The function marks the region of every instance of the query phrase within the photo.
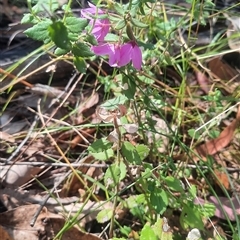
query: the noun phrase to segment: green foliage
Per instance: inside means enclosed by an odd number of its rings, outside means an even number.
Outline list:
[[[84,73],[86,73],[87,69],[86,63],[84,59],[81,57],[74,57],[74,63],[79,72]]]
[[[202,59],[190,54],[193,49],[184,45],[176,36],[179,31],[188,31],[190,36],[192,30],[189,24],[189,15],[191,24],[195,21],[200,24],[205,24],[213,7],[212,1],[208,0],[202,1],[188,0],[192,5],[191,9],[185,11],[184,16],[179,18],[167,17],[164,9],[154,0],[133,0],[125,4],[108,1],[104,2],[93,0],[95,4],[101,4],[105,11],[103,15],[97,16],[101,19],[109,17],[111,30],[101,44],[106,42],[118,44],[136,40],[143,53],[143,68],[138,71],[132,66],[109,68],[106,72],[103,66],[108,56],[100,57],[102,61],[90,62],[96,59],[91,47],[100,44],[91,32],[93,27],[89,24],[89,20],[82,17],[75,16],[71,10],[70,3],[62,7],[65,15],[59,16],[54,12],[60,7],[57,0],[41,0],[29,5],[29,13],[25,14],[21,22],[33,25],[23,32],[29,37],[47,44],[51,43],[52,51],[62,60],[72,61],[76,69],[87,76],[94,74],[94,79],[98,80],[97,86],[102,85],[105,93],[104,98],[113,97],[100,105],[110,116],[106,122],[104,134],[99,124],[99,130],[96,134],[96,139],[87,147],[88,153],[98,161],[105,161],[107,167],[104,171],[104,176],[96,183],[106,195],[107,200],[114,202],[114,209],[102,209],[97,215],[96,219],[100,224],[110,222],[111,227],[116,223],[120,226],[116,232],[121,236],[112,239],[126,239],[133,230],[130,226],[121,225],[122,222],[115,218],[115,209],[120,206],[127,210],[134,220],[138,229],[136,234],[140,240],[170,240],[175,239],[176,233],[171,232],[164,216],[175,210],[179,212],[181,226],[186,232],[193,228],[204,231],[203,219],[214,216],[215,206],[207,203],[200,206],[193,203],[197,195],[197,188],[192,185],[188,188],[183,186],[183,179],[188,179],[193,172],[191,168],[181,168],[181,157],[176,163],[173,159],[175,151],[182,153],[187,153],[191,150],[185,144],[189,139],[200,140],[206,132],[208,137],[215,138],[221,134],[219,130],[211,127],[195,130],[196,125],[191,125],[189,130],[186,126],[195,116],[190,118],[182,107],[192,105],[186,102],[193,96],[183,95],[190,90],[184,84],[188,67],[195,65],[194,60],[198,66]],[[216,89],[201,98],[211,104],[205,116],[211,118],[215,113],[223,111],[223,95],[220,89]],[[167,72],[170,68],[180,73],[183,88],[176,86],[172,87],[173,82],[178,80],[168,78]],[[156,134],[165,136],[169,141],[169,149],[164,152],[159,150],[164,141],[155,138]],[[155,116],[166,121],[169,133],[164,132],[162,128],[157,129]],[[171,54],[175,46],[178,50],[178,57]],[[198,125],[206,121],[200,113]],[[123,115],[120,109],[122,105],[126,108]],[[149,138],[147,131],[152,133],[152,142]],[[183,126],[184,132],[179,127],[182,123],[187,124]],[[129,127],[137,129],[131,132]],[[232,239],[238,239],[236,233]],[[114,141],[109,137],[114,134]],[[197,168],[198,173],[204,173]],[[100,66],[97,70],[94,66]]]
[[[105,138],[101,138],[92,143],[88,148],[89,153],[95,157],[96,159],[103,160],[103,161],[108,160],[112,157],[114,156],[114,152],[112,148],[112,143],[110,142]]]
[[[100,223],[104,223],[110,220],[113,214],[113,213],[112,209],[104,209],[100,211],[97,215],[96,220]]]
[[[141,232],[140,239],[141,240],[158,240],[158,239],[153,230],[149,224],[147,223],[143,228]]]
[[[90,57],[94,55],[90,49],[87,45],[88,44],[86,44],[82,42],[78,42],[74,44],[72,48],[72,50],[73,54],[77,57]]]
[[[66,26],[60,21],[55,21],[57,22],[54,22],[48,27],[48,31],[49,35],[50,36],[52,41],[54,42],[56,46],[62,49],[70,50],[71,46]]]
[[[52,24],[52,21],[48,19],[44,19],[46,20],[43,20],[37,24],[36,24],[24,31],[25,34],[29,37],[35,40],[42,41],[45,43],[51,42],[50,41],[50,39],[48,30],[47,30],[50,25]]]
[[[152,188],[150,194],[150,199],[151,205],[156,212],[156,213],[161,214],[163,214],[165,212],[168,205],[168,197],[166,193],[163,189],[156,188]]]
[[[139,165],[140,163],[141,165],[141,159],[135,146],[133,146],[130,142],[126,142],[126,141],[122,143],[122,146],[121,151],[123,155],[127,160],[130,163]]]
[[[107,187],[112,187],[116,186],[119,182],[125,178],[126,174],[126,165],[122,162],[118,163],[114,163],[109,166],[104,176],[104,182]]]

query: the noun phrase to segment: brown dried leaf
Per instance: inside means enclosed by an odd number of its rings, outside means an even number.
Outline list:
[[[222,171],[220,171],[216,169],[214,170],[216,181],[217,179],[217,184],[221,186],[223,185],[228,191],[230,187],[229,179],[226,173]]]
[[[196,70],[195,73],[196,79],[199,84],[200,88],[204,91],[204,93],[208,94],[210,89],[210,82],[207,76],[205,76],[207,75],[201,72]]]
[[[88,233],[81,232],[78,228],[79,227],[74,226],[65,232],[64,233],[61,238],[61,240],[102,240],[102,239],[92,234]],[[47,233],[50,235],[50,233],[54,233],[56,234],[62,229],[65,224],[65,220],[57,214],[50,213],[48,214],[49,220],[48,228],[51,223],[51,228],[49,228]]]
[[[1,169],[1,175],[0,179],[1,179],[4,185],[9,187],[13,186],[15,187],[20,186],[24,184],[30,180],[41,171],[42,171],[43,167],[34,166],[26,165],[14,165],[10,166],[3,166]]]
[[[2,227],[0,225],[0,232],[1,240],[13,240],[9,235],[6,230]]]
[[[239,72],[233,68],[226,62],[221,58],[219,57],[218,57],[211,59],[208,63],[208,67],[214,75],[215,74],[219,79],[224,80],[229,80],[234,79],[239,82],[240,80]]]
[[[21,239],[30,240],[37,240],[39,239],[39,235],[45,231],[45,227],[43,221],[42,221],[45,217],[47,210],[48,209],[44,208],[43,209],[41,213],[37,219],[35,226],[33,227],[30,226],[30,223],[39,206],[40,205],[25,205],[27,206],[22,206],[17,208],[0,214],[0,224],[8,233],[14,240],[23,240]]]
[[[205,157],[208,155],[213,155],[228,145],[232,139],[234,135],[234,132],[238,126],[240,122],[240,108],[239,106],[236,119],[232,121],[232,123],[224,129],[218,137],[203,144],[197,147],[196,150],[201,157]]]
[[[11,135],[6,132],[4,132],[0,131],[0,140],[1,140],[13,143],[15,142],[15,138]]]
[[[53,239],[59,232],[65,224],[65,219],[59,215],[48,212],[45,206],[37,218],[35,225],[31,228],[30,223],[32,220],[34,215],[38,209],[40,205],[25,205],[27,206],[22,206],[10,211],[0,214],[0,224],[8,233],[14,240],[23,240],[21,239],[30,240],[49,239]],[[81,232],[78,228],[74,226],[63,233],[61,240],[68,240],[72,239],[77,240],[102,240],[94,235],[87,233]]]

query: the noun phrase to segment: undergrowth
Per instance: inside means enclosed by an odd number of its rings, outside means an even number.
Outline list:
[[[149,0],[131,1],[125,4],[113,1],[92,1],[97,7],[97,12],[86,15],[71,10],[72,0],[60,7],[55,0],[38,1],[35,5],[28,1],[29,13],[24,15],[22,22],[33,25],[25,31],[26,36],[45,43],[21,61],[37,54],[50,53],[52,58],[43,68],[62,60],[72,62],[79,73],[83,75],[82,88],[87,87],[103,94],[104,101],[96,107],[97,124],[89,123],[74,126],[77,131],[82,128],[94,128],[97,132],[85,142],[83,148],[98,162],[106,163],[104,174],[97,180],[73,169],[73,173],[79,180],[86,179],[91,182],[85,202],[90,198],[95,199],[94,186],[98,187],[102,193],[102,198],[113,203],[113,209],[101,210],[95,222],[104,227],[102,235],[112,239],[233,239],[240,239],[240,229],[239,216],[234,223],[226,217],[221,226],[226,234],[220,232],[212,219],[216,207],[210,203],[196,204],[198,197],[205,199],[210,195],[218,197],[219,191],[230,199],[230,193],[221,182],[216,187],[217,177],[214,169],[222,169],[211,155],[202,161],[202,156],[193,150],[207,139],[217,138],[222,131],[221,117],[234,116],[231,106],[235,105],[239,96],[237,89],[230,94],[226,94],[225,85],[212,81],[208,93],[199,94],[199,84],[191,78],[195,72],[204,72],[211,75],[206,63],[209,58],[216,57],[232,51],[227,48],[228,42],[223,29],[217,33],[212,35],[208,45],[197,45],[201,29],[208,28],[214,30],[213,22],[217,19],[224,19],[224,11],[218,11],[212,1],[191,0],[192,7],[187,8],[183,6]],[[23,81],[34,72],[20,76],[26,69],[22,69],[11,82],[0,90],[5,93],[10,92],[16,83]],[[104,20],[109,21],[109,31],[105,29],[105,36],[94,35],[95,24]],[[65,125],[42,129],[41,133],[46,135],[73,129],[73,126]],[[71,226],[79,223],[81,208],[61,232],[65,231]],[[74,108],[69,107],[69,114],[60,120],[64,122],[76,113]],[[5,71],[10,73],[21,63],[20,61]],[[114,49],[111,53],[101,47],[105,44]],[[120,61],[127,54],[132,55],[125,63]],[[128,44],[123,52],[117,52],[124,44]],[[125,211],[129,213],[121,218],[121,211]],[[56,9],[63,14],[57,16]],[[71,152],[64,157],[71,158]],[[118,60],[118,54],[122,54]],[[197,157],[198,161],[193,160]]]

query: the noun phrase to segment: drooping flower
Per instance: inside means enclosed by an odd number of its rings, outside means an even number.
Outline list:
[[[105,37],[109,32],[110,26],[110,22],[108,18],[98,18],[98,16],[103,15],[106,13],[101,9],[98,8],[94,5],[90,3],[88,3],[90,7],[85,9],[82,9],[81,12],[81,16],[85,18],[90,20],[90,22],[89,23],[92,28],[92,33],[98,42],[99,42],[103,41]]]
[[[93,46],[91,49],[96,55],[100,55],[100,56],[104,55],[108,55],[109,57],[109,65],[113,67],[121,67],[126,65],[132,61],[133,66],[137,69],[140,70],[142,65],[142,54],[141,50],[137,44],[136,42],[132,41],[129,42],[122,45],[109,43],[107,43],[101,44],[97,46]]]

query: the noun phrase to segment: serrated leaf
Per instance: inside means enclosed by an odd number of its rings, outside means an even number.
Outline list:
[[[59,56],[67,54],[69,51],[65,49],[57,48],[56,48],[54,52],[55,55]]]
[[[104,209],[102,210],[97,214],[96,219],[98,222],[99,223],[104,223],[110,220],[113,214],[113,210],[111,209]]]
[[[150,150],[149,147],[145,146],[147,145],[142,144],[138,144],[137,146],[136,144],[136,149],[138,153],[138,154],[140,157],[141,161],[143,161],[148,155]]]
[[[97,45],[98,43],[96,39],[93,35],[89,34],[86,36],[85,37],[85,41],[88,42],[92,45]]]
[[[90,57],[94,55],[93,53],[87,45],[81,42],[77,42],[79,43],[74,44],[72,48],[72,52],[75,56],[80,57]]]
[[[75,33],[69,32],[68,33],[68,39],[73,42],[75,42],[79,39],[79,35]]]
[[[183,204],[183,208],[180,217],[180,223],[184,229],[193,228],[197,227],[198,229],[202,230],[204,229],[204,225],[202,221],[202,217],[196,205],[195,207],[193,203],[190,204],[189,202],[189,205],[185,204]]]
[[[209,203],[205,203],[204,205],[203,203],[203,207],[204,211],[203,209],[202,214],[206,217],[213,217],[215,215],[216,207],[214,204]]]
[[[102,138],[98,140],[97,140],[91,144],[88,148],[89,153],[97,159],[105,161],[114,156],[114,151],[112,149],[112,143],[111,143],[105,139],[107,138]]]
[[[119,95],[119,96],[112,99],[107,100],[106,102],[101,105],[101,106],[107,110],[110,110],[115,109],[119,106],[117,105],[124,105],[127,99],[124,95]]]
[[[70,41],[69,41],[67,29],[65,25],[60,21],[56,21],[58,22],[54,22],[48,27],[49,35],[54,43],[55,43],[57,47],[64,49],[68,49],[68,51],[71,47]]]
[[[42,41],[46,42],[44,43],[50,42],[50,39],[48,29],[47,31],[48,27],[52,24],[52,21],[48,19],[46,19],[33,26],[34,27],[29,28],[23,32],[27,35],[27,36],[35,40]]]
[[[144,23],[139,21],[139,20],[135,18],[131,18],[131,21],[134,26],[141,28],[147,28],[148,26],[148,25]]]
[[[45,12],[47,11],[48,13],[52,13],[59,8],[59,4],[58,0],[38,0],[37,3],[32,9],[34,13]]]
[[[171,176],[167,176],[165,179],[166,184],[171,190],[179,192],[183,192],[183,187],[179,179],[175,178]]]
[[[65,24],[66,26],[71,32],[80,34],[85,28],[88,24],[88,20],[87,19],[72,17],[67,17],[65,20]]]
[[[151,227],[151,226],[148,225],[148,222],[143,228],[141,232],[140,239],[141,240],[158,240],[157,236],[156,235]]]
[[[128,162],[134,164],[140,165],[142,162],[140,157],[135,147],[136,146],[133,146],[130,142],[126,141],[124,141],[121,148],[121,152]]]
[[[131,196],[128,198],[123,202],[123,206],[129,209],[131,209],[135,207],[138,207],[138,205],[142,204],[146,201],[145,199],[145,195],[143,194],[139,194],[141,195]]]
[[[24,14],[22,19],[21,20],[21,24],[23,24],[32,23],[32,24],[36,23],[36,21],[32,14],[28,13],[26,14]]]
[[[86,63],[84,59],[80,57],[74,57],[74,64],[79,72],[82,73],[86,73],[87,69],[87,67]]]

